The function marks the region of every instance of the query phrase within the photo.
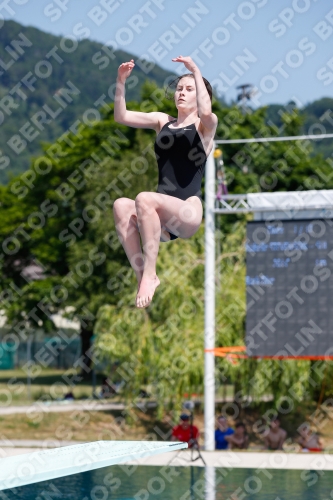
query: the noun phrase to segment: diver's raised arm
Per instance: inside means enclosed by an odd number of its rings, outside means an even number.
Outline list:
[[[156,112],[144,113],[146,112],[129,111],[126,106],[125,91],[125,84],[126,80],[130,75],[135,65],[133,58],[131,61],[123,63],[119,66],[116,84],[116,89],[114,107],[114,120],[119,123],[132,127],[141,128],[151,128],[158,132],[159,130],[159,124],[161,120],[163,120],[164,113]]]
[[[209,95],[200,70],[191,57],[187,56],[179,56],[171,60],[177,62],[181,62],[193,75],[196,85],[197,101],[198,115],[202,124],[207,130],[211,130],[216,128],[217,124],[217,117],[212,111],[211,99]]]

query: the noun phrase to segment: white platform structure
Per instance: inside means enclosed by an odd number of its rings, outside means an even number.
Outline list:
[[[133,461],[158,454],[184,449],[188,447],[187,443],[179,442],[128,441],[98,441],[87,443],[40,451],[0,459],[0,490],[11,489],[39,482],[79,473],[126,462]]]
[[[309,190],[307,191],[295,191],[283,192],[261,193],[250,193],[242,195],[229,195],[223,196],[214,209],[214,213],[220,214],[241,213],[253,212],[255,220],[301,219],[320,218],[333,218],[333,190]]]
[[[283,192],[265,193],[253,193],[237,195],[226,195],[217,200],[216,195],[216,179],[215,162],[212,151],[207,160],[205,174],[205,347],[204,390],[204,424],[205,450],[211,451],[215,449],[215,356],[213,350],[215,346],[215,261],[216,257],[215,242],[215,214],[225,214],[254,213],[254,220],[265,220],[270,221],[282,219],[289,219],[333,218],[333,190]],[[215,148],[219,144],[250,142],[269,142],[273,141],[307,139],[312,138],[311,136],[300,136],[298,137],[287,137],[252,139],[221,140],[215,141]],[[332,137],[326,134],[322,138]]]

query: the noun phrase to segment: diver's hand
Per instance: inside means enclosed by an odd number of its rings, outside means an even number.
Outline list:
[[[193,73],[196,71],[200,70],[199,69],[190,56],[181,56],[181,55],[177,57],[172,59],[173,62],[179,62],[183,63],[188,70]]]
[[[123,63],[119,66],[118,71],[118,81],[125,82],[126,80],[130,75],[135,65],[133,58],[131,61]]]

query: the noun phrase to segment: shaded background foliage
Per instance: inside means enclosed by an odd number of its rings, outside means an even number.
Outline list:
[[[144,386],[160,403],[159,411],[179,405],[185,394],[203,394],[204,289],[204,223],[194,238],[161,245],[157,269],[161,284],[149,309],[142,311],[134,308],[136,282],[116,235],[112,213],[113,202],[121,195],[134,199],[140,191],[155,191],[157,183],[156,162],[152,153],[154,131],[126,128],[113,121],[113,104],[102,111],[102,119],[89,125],[81,125],[77,134],[69,133],[68,138],[71,145],[61,142],[61,153],[49,155],[50,148],[56,144],[43,143],[43,161],[50,167],[44,174],[36,172],[33,163],[28,172],[34,177],[32,190],[26,189],[21,177],[14,177],[6,187],[0,187],[3,216],[0,220],[0,234],[4,242],[20,226],[19,245],[12,241],[12,252],[2,255],[0,286],[2,306],[13,328],[22,321],[27,329],[42,326],[46,332],[55,330],[51,315],[58,312],[81,322],[82,354],[89,350],[92,334],[96,334],[96,346],[99,358],[111,369],[116,361],[119,367],[116,375],[124,381],[123,395],[132,400]],[[321,188],[332,187],[330,181],[331,165],[322,155],[310,156],[314,153],[306,143],[276,143],[261,145],[227,145],[223,151],[229,191],[234,193]],[[230,216],[219,219],[217,267],[216,346],[242,345],[244,341],[245,309],[245,263],[244,248],[246,216]],[[298,399],[317,397],[325,375],[325,391],[329,395],[332,368],[314,370],[313,364],[307,362],[239,360],[235,365],[229,359],[217,359],[216,372],[218,383],[232,382],[241,398],[251,397],[254,401],[271,394],[277,402],[291,388]],[[226,107],[215,99],[212,109],[218,116],[217,138],[234,138],[273,135],[291,135],[300,134],[305,123],[301,112],[289,106],[280,116],[280,130],[267,120],[267,107],[243,112],[236,106]],[[129,109],[151,111],[162,110],[176,117],[176,110],[172,102],[164,99],[157,75],[151,75],[152,80],[142,85],[140,104],[135,99],[128,104]],[[39,279],[27,280],[24,274],[25,267],[37,262],[44,269]],[[90,42],[82,41],[82,50],[75,54],[84,58]],[[127,55],[119,53],[110,74]],[[54,140],[61,131],[57,129],[47,139]],[[17,294],[9,288],[12,282],[21,292]],[[9,29],[21,29],[14,23],[6,23]],[[91,67],[88,80],[97,81]],[[322,176],[314,174],[314,161]],[[37,36],[37,30],[31,30],[29,37]],[[71,107],[75,115],[83,110]],[[73,60],[65,63],[73,69]],[[53,85],[58,85],[55,72]],[[78,81],[86,82],[79,73]],[[71,71],[72,81],[77,73]],[[59,82],[65,79],[61,72]],[[314,372],[315,383],[310,382]],[[18,120],[14,112],[11,119]]]

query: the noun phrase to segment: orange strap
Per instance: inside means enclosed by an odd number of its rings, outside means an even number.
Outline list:
[[[246,346],[228,346],[226,347],[218,347],[210,349],[205,349],[205,352],[210,352],[219,357],[227,357],[230,359],[237,358],[245,359],[249,357],[245,354],[238,354],[238,353],[246,351]],[[320,360],[331,361],[333,360],[333,356],[317,356],[313,355],[305,356],[288,356],[284,355],[280,356],[267,356],[252,356],[253,359],[262,359],[285,360],[289,359],[298,360]]]
[[[246,346],[228,346],[226,347],[219,347],[211,349],[205,349],[205,352],[211,352],[216,356],[220,357],[237,358],[245,358],[249,357],[245,354],[243,355],[237,353],[246,351]]]

